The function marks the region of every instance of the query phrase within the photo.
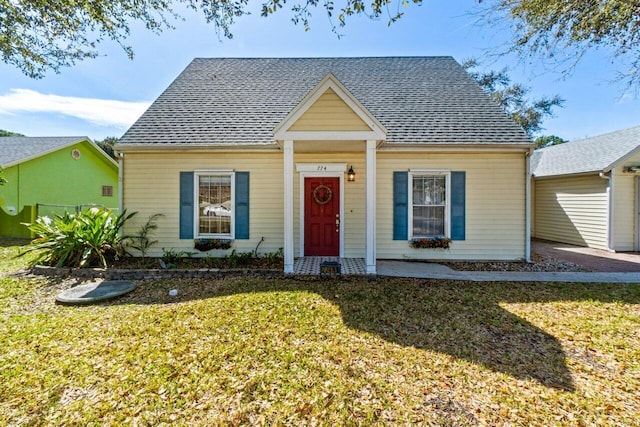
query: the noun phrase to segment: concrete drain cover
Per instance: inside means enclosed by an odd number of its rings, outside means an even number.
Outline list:
[[[133,282],[125,281],[103,281],[101,282],[94,282],[87,284],[77,286],[66,290],[56,296],[56,301],[60,303],[73,305],[88,304],[117,297],[132,291],[137,287]]]

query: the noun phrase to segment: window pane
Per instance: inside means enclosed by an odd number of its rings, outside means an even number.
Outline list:
[[[426,206],[413,206],[413,236],[441,236],[445,235],[444,224],[445,208],[442,206],[436,206],[432,207]]]
[[[436,175],[438,176],[413,176],[413,205],[441,205],[445,203],[445,198],[446,190],[445,192],[446,181],[445,176]]]
[[[199,186],[198,190],[199,198],[199,234],[230,234],[231,230],[231,218],[232,214],[231,195],[231,176],[226,175],[220,176],[199,176]]]

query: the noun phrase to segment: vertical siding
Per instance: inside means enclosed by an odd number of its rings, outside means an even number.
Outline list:
[[[381,259],[438,259],[515,260],[524,258],[525,242],[525,158],[523,153],[450,154],[442,153],[401,153],[379,152],[377,156],[377,256]],[[443,169],[466,172],[466,239],[462,241],[453,241],[449,250],[436,250],[412,249],[407,241],[393,241],[393,172],[412,168],[424,168]]]
[[[344,230],[344,257],[365,257],[366,207],[365,191],[366,169],[364,151],[354,153],[339,153],[335,154],[317,153],[295,153],[294,163],[344,163],[352,165],[357,175],[356,182],[348,182],[344,176],[344,218],[342,218],[342,226]],[[294,242],[295,246],[294,255],[298,256],[300,252],[300,183],[301,177],[299,173],[294,172]]]
[[[536,237],[556,241],[577,245],[603,249],[607,249],[607,214],[608,210],[607,181],[594,174],[593,176],[567,177],[535,180],[536,211],[535,222]]]
[[[316,102],[308,108],[306,112],[291,126],[289,130],[294,131],[327,131],[334,130],[336,131],[347,130],[359,131],[357,130],[367,131],[371,130],[369,126],[357,116],[349,106],[332,90],[328,89],[324,94],[320,96]]]
[[[238,171],[250,171],[250,224],[251,234],[249,240],[235,240],[234,247],[239,251],[248,251],[254,249],[263,236],[265,240],[260,247],[260,252],[274,252],[283,246],[283,158],[281,153],[126,153],[124,163],[124,205],[129,212],[139,212],[125,227],[125,234],[134,234],[150,215],[160,213],[165,215],[158,220],[159,226],[153,236],[159,241],[153,248],[152,255],[162,255],[162,248],[193,251],[193,240],[179,240],[179,172],[199,169],[232,168]]]
[[[617,251],[632,251],[640,249],[636,247],[637,237],[637,225],[636,202],[637,193],[636,184],[636,174],[623,172],[623,166],[619,166],[612,171],[614,178],[613,198],[614,204],[614,245],[613,249]],[[624,162],[627,165],[635,165],[640,164],[640,154]]]

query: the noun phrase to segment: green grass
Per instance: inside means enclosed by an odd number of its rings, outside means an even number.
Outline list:
[[[114,302],[88,307],[65,307],[52,304],[58,283],[4,276],[0,282],[0,424],[51,425],[124,424],[175,425],[301,425],[420,424],[453,425],[501,424],[522,425],[637,425],[640,408],[640,285],[608,285],[496,283],[486,284],[408,280],[348,280],[230,278],[223,280],[143,281],[135,292]],[[180,290],[177,299],[167,296],[170,289]]]

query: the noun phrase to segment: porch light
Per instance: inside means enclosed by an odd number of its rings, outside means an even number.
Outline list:
[[[350,182],[354,182],[356,177],[356,174],[354,170],[352,165],[351,165],[347,173],[348,175],[348,181]]]

